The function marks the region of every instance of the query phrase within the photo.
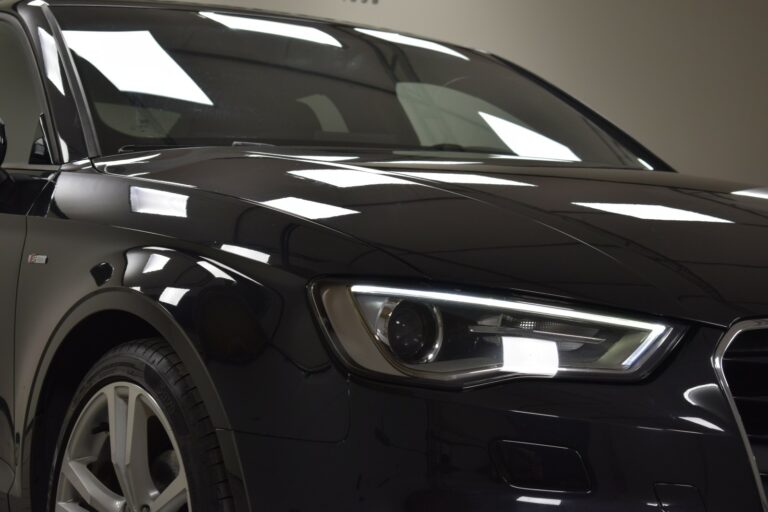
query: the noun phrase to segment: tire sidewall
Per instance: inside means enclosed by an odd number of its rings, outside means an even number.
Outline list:
[[[109,354],[97,363],[82,381],[72,401],[56,446],[55,461],[49,481],[47,511],[54,511],[63,456],[76,423],[87,404],[105,386],[119,382],[125,382],[139,386],[152,396],[167,419],[178,446],[186,474],[190,496],[190,508],[193,512],[212,510],[216,510],[215,496],[206,496],[204,491],[210,487],[206,481],[205,467],[199,462],[205,460],[205,454],[201,452],[199,444],[195,442],[191,412],[184,409],[183,398],[172,382],[153,365],[152,361],[130,354],[117,352]]]

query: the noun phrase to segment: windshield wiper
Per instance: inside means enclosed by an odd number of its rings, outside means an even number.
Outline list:
[[[465,146],[453,143],[442,143],[421,147],[420,149],[428,151],[460,152],[464,152],[486,154],[498,154],[503,155],[518,156],[518,155],[510,151],[499,150],[498,148],[479,146]]]
[[[277,145],[273,144],[264,142],[242,141],[233,141],[231,145],[232,147],[245,146],[257,146],[274,147]]]
[[[189,143],[185,144],[132,144],[123,146],[117,151],[120,153],[143,151],[151,151],[168,149],[213,146],[223,146],[223,144],[198,144]],[[259,142],[241,141],[233,141],[231,144],[232,147],[243,146],[264,146],[273,147],[276,145],[272,144]]]
[[[454,152],[518,156],[510,151],[501,151],[497,148],[477,146],[464,146],[453,143],[443,143],[427,146],[376,146],[345,144],[319,144],[315,141],[300,142],[291,140],[289,144],[282,144],[291,147],[315,147],[332,150],[347,149],[396,150]],[[152,151],[168,149],[213,146],[222,146],[223,144],[202,143],[198,144],[189,143],[185,144],[133,144],[122,146],[117,152],[122,153],[144,151]],[[236,141],[231,142],[231,147],[254,147],[273,148],[279,145],[274,143],[251,141]]]
[[[123,153],[143,151],[152,151],[159,150],[181,148],[196,147],[199,145],[189,144],[150,144],[144,145],[140,144],[124,145],[118,149],[118,153]]]

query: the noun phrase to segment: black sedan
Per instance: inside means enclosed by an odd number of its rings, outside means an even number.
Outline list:
[[[0,460],[0,512],[429,511],[747,512],[767,510],[763,483],[768,471],[768,242],[768,189],[682,176],[609,122],[539,78],[494,55],[396,32],[252,12],[178,4],[0,0]]]

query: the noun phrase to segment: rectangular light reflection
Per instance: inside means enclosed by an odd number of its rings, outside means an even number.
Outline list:
[[[302,40],[309,42],[341,48],[342,44],[334,37],[316,28],[302,25],[273,21],[250,17],[228,15],[204,11],[198,13],[204,17],[212,20],[232,29],[242,30]]]
[[[733,224],[732,221],[686,210],[669,207],[661,205],[649,204],[602,203],[573,202],[572,204],[616,214],[623,215],[645,220],[696,222],[725,223]]]
[[[768,199],[768,188],[757,188],[753,189],[749,189],[737,191],[732,192],[732,195],[751,197],[755,198],[764,199]]]
[[[548,498],[525,496],[520,496],[517,500],[518,502],[554,506],[560,506],[563,500],[560,499]]]
[[[426,40],[391,32],[358,28],[355,28],[356,31],[367,35],[398,44],[416,47],[449,55],[465,60],[471,60],[466,56],[442,44]]]
[[[206,105],[214,104],[195,82],[165,50],[155,39],[149,31],[64,31],[65,40],[72,51],[90,63],[120,91],[159,96]]]
[[[512,180],[483,175],[468,173],[450,173],[428,172],[409,172],[399,171],[397,173],[413,177],[445,183],[456,184],[487,185],[506,186],[534,187],[537,185]]]
[[[61,94],[65,95],[62,73],[57,47],[53,36],[40,27],[38,27],[38,33],[40,41],[44,67],[46,72],[46,76]]]
[[[266,253],[252,249],[250,249],[239,246],[227,244],[222,244],[220,248],[223,251],[266,264],[269,263],[270,255]]]
[[[132,186],[130,189],[130,200],[131,210],[136,213],[164,216],[185,218],[188,216],[187,207],[189,196],[182,194],[173,193],[154,189]]]
[[[570,148],[556,141],[527,128],[502,118],[483,112],[478,113],[500,139],[518,156],[560,160],[576,162],[581,160]]]
[[[269,207],[312,220],[336,217],[361,213],[357,211],[322,203],[302,199],[293,197],[287,197],[263,202],[259,203]]]
[[[557,343],[552,341],[519,337],[502,336],[503,348],[503,364],[500,371],[530,375],[536,375],[553,376],[557,374],[559,367],[559,355]]]
[[[289,171],[288,173],[295,176],[327,184],[339,188],[348,188],[378,185],[413,185],[414,183],[403,179],[380,173],[353,170],[351,169],[319,169],[317,170],[309,170]]]
[[[142,273],[146,274],[155,272],[163,270],[170,260],[169,257],[157,254],[151,254],[148,259],[143,269]]]
[[[171,287],[167,287],[161,294],[158,300],[163,303],[168,304],[173,306],[177,306],[183,298],[191,289],[186,289]]]

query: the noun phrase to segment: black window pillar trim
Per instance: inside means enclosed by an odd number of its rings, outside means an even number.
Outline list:
[[[65,76],[72,92],[81,123],[87,151],[89,158],[101,157],[101,153],[91,111],[86,99],[84,88],[70,50],[66,44],[63,33],[50,7],[46,4],[40,7],[51,30],[59,52]]]
[[[53,120],[51,105],[44,86],[42,88],[42,106],[43,110],[40,114],[40,124],[43,136],[47,143],[49,153],[54,162],[61,161],[61,153],[57,138],[51,136],[56,134],[56,129]],[[7,22],[18,29],[19,33],[18,35],[24,39],[24,43],[27,45],[34,59],[34,63],[39,79],[43,80],[44,74],[37,54],[32,39],[28,37],[25,25],[17,18],[7,13],[0,12],[0,20]],[[25,169],[45,169],[58,168],[57,164],[54,163],[49,165],[45,164],[39,165],[34,164],[24,165],[20,165]]]

